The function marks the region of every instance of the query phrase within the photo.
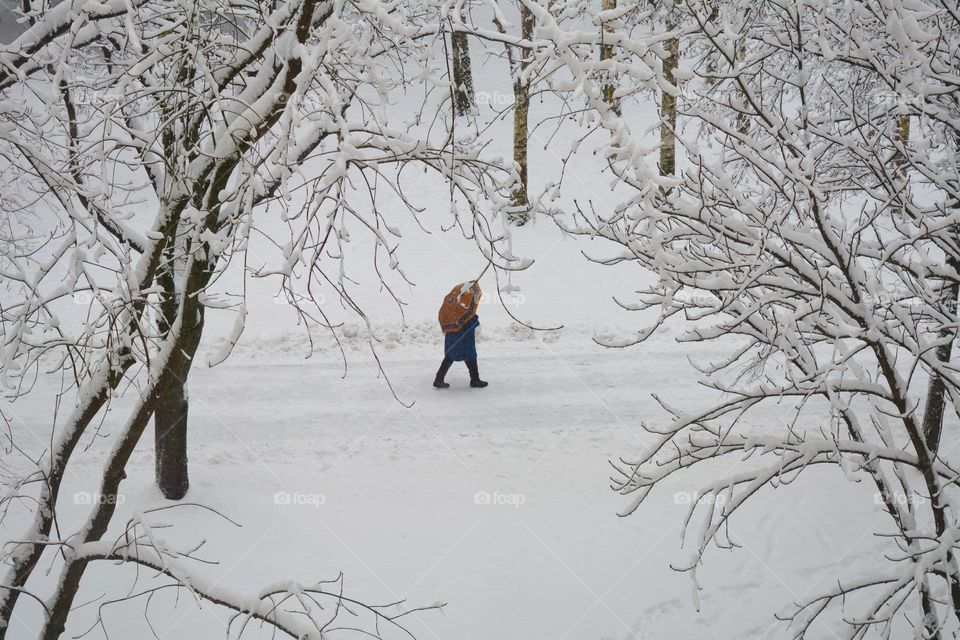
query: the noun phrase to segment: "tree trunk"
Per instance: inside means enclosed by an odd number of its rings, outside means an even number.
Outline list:
[[[897,119],[895,135],[898,142],[905,146],[909,143],[910,131],[910,115],[904,114]],[[906,156],[898,150],[894,154],[894,165],[900,175],[903,176],[906,170]]]
[[[939,449],[946,399],[946,387],[942,377],[932,372],[928,385],[927,396],[923,418],[923,431],[925,440],[932,457],[936,456]],[[936,349],[936,356],[939,361],[945,363],[951,361],[955,331],[951,329],[942,329],[939,333],[939,338],[944,341]],[[943,301],[952,316],[956,316],[958,294],[960,294],[960,285],[956,281],[944,283],[943,291]],[[947,260],[951,269],[960,271],[960,261],[952,258]]]
[[[178,381],[166,388],[157,392],[157,403],[154,415],[155,441],[155,471],[157,484],[165,498],[172,500],[178,500],[184,497],[189,487],[187,452],[188,399],[186,385],[182,382]]]
[[[661,87],[660,122],[660,154],[659,161],[661,176],[672,176],[676,174],[676,124],[677,120],[676,107],[676,97]],[[671,38],[665,44],[668,56],[662,63],[664,81],[676,87],[675,73],[679,62],[679,39]],[[673,30],[676,26],[674,19],[668,17],[666,25],[667,30]]]
[[[471,62],[467,34],[456,32],[452,36],[452,59],[453,79],[455,86],[454,101],[457,115],[464,115],[470,112],[476,106]]]
[[[914,520],[913,506],[908,502],[902,505],[898,503],[895,492],[877,460],[865,461],[864,467],[870,474],[873,479],[887,511],[895,523],[911,551],[919,556],[920,549],[911,525],[905,524]],[[941,640],[939,616],[935,607],[928,578],[925,574],[918,582],[918,590],[921,602],[921,612],[924,629],[924,639],[929,640]],[[854,414],[848,410],[843,410],[841,414],[851,439],[860,443],[866,442]],[[909,491],[900,465],[894,465],[894,472],[905,491]],[[905,511],[908,518],[904,517],[901,508]]]
[[[924,410],[922,426],[924,438],[932,459],[936,457],[939,449],[946,401],[946,386],[941,376],[931,371]],[[957,301],[960,294],[960,284],[956,281],[944,281],[941,292],[941,302],[950,317],[955,318],[957,311]],[[948,328],[940,331],[938,336],[942,342],[936,349],[937,360],[946,363],[951,361],[955,331]],[[909,143],[910,131],[910,116],[905,114],[897,118],[895,133],[896,141],[905,147]],[[906,185],[907,177],[907,157],[897,149],[894,154],[893,161],[897,179]],[[960,260],[954,257],[948,257],[947,264],[954,271],[960,273]],[[960,234],[953,234],[959,238]]]
[[[745,111],[738,111],[736,118],[736,123],[738,132],[746,137],[749,134],[750,126],[750,118]],[[741,64],[746,60],[748,50],[747,46],[748,40],[745,36],[742,42],[738,45],[736,56],[737,61]],[[740,108],[747,109],[746,103]]]
[[[606,72],[606,81],[603,87],[602,92],[604,99],[611,107],[615,113],[620,114],[620,108],[619,101],[615,97],[614,73],[611,69]],[[613,57],[613,45],[602,44],[600,48],[600,61],[611,60]],[[617,5],[617,0],[602,0],[601,8],[604,11],[616,9]],[[603,29],[604,34],[610,31],[609,26],[604,22]]]
[[[154,417],[155,443],[155,481],[166,499],[176,500],[183,498],[189,487],[187,455],[188,397],[185,379],[177,378],[157,390],[157,399]],[[168,252],[166,265],[158,277],[158,283],[162,289],[160,329],[163,336],[167,335],[177,316],[177,298],[172,252]]]
[[[922,425],[924,438],[932,459],[936,457],[939,449],[946,403],[946,386],[942,377],[931,371]],[[960,292],[960,284],[955,280],[944,282],[940,293],[941,303],[950,318],[957,318],[957,303]],[[937,361],[947,363],[951,360],[956,330],[945,328],[939,331],[938,338],[943,341],[936,349]],[[905,146],[909,143],[910,129],[910,115],[904,115],[897,119],[895,134],[898,142]],[[907,184],[907,157],[897,150],[894,156],[895,167],[897,178]],[[946,259],[948,267],[955,272],[960,273],[960,259],[950,256]],[[960,232],[954,231],[953,237],[960,240]]]
[[[518,51],[518,58],[514,71],[514,95],[515,99],[514,110],[514,162],[518,165],[519,183],[514,189],[512,195],[512,210],[509,218],[520,226],[529,220],[528,173],[528,132],[529,86],[525,73],[531,61],[524,52]],[[520,5],[521,37],[529,40],[533,37],[534,16],[522,1]]]
[[[938,452],[943,418],[946,387],[942,378],[932,372],[929,383],[922,425],[924,439],[932,457],[935,461]],[[919,587],[924,637],[933,640],[941,640],[942,636],[940,630],[941,624],[934,604],[929,583],[925,576]],[[953,331],[942,330],[939,337],[947,340],[936,349],[936,357],[942,362],[949,362],[952,353]],[[958,285],[954,283],[944,283],[943,296],[945,304],[950,311],[951,316],[955,316]],[[897,122],[896,137],[904,146],[909,142],[910,130],[910,115],[902,115]],[[898,151],[894,156],[895,167],[897,178],[906,184],[907,178],[906,156]],[[948,264],[955,269],[960,266],[955,259],[948,259]]]
[[[931,464],[936,460],[940,444],[945,406],[946,386],[941,376],[932,371],[928,385],[927,396],[923,417],[922,428],[925,444],[930,453]],[[929,587],[924,580],[920,591],[923,622],[927,639],[940,640],[939,621],[933,606]],[[936,356],[939,361],[945,363],[951,360],[955,330],[943,329],[938,333],[943,342],[936,348]],[[960,292],[960,286],[956,281],[944,283],[942,295],[944,302],[952,317],[956,317],[957,297]],[[947,263],[954,269],[960,269],[960,262],[951,257]],[[956,579],[947,581],[953,593],[956,589]],[[953,602],[956,606],[956,596]],[[955,608],[955,614],[960,614]]]

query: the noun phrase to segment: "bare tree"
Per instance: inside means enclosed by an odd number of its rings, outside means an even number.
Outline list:
[[[659,281],[624,306],[654,318],[635,336],[609,344],[622,348],[639,343],[667,327],[686,326],[682,341],[730,345],[723,360],[698,364],[703,386],[716,392],[717,402],[699,409],[662,403],[667,420],[645,424],[652,442],[643,455],[617,462],[613,488],[633,498],[626,514],[640,508],[655,489],[693,469],[724,459],[733,470],[698,487],[684,530],[684,543],[692,546],[692,560],[675,567],[694,576],[710,546],[735,549],[734,517],[759,493],[825,465],[840,466],[848,476],[869,481],[888,520],[878,533],[891,543],[888,558],[849,574],[838,566],[834,587],[799,603],[785,619],[792,637],[801,638],[820,620],[842,638],[883,637],[941,637],[960,623],[960,582],[957,567],[957,473],[941,443],[944,408],[957,413],[960,379],[950,356],[957,329],[958,241],[960,86],[954,61],[960,56],[960,15],[951,3],[796,3],[777,0],[745,4],[690,0],[677,6],[679,34],[687,41],[693,69],[678,115],[690,122],[696,136],[680,139],[690,163],[668,182],[652,180],[644,158],[615,152],[635,144],[628,124],[614,115],[603,97],[587,98],[618,145],[609,155],[611,170],[635,193],[610,211],[578,198],[574,216],[556,215],[567,231],[608,239],[620,249],[612,263],[631,259],[656,273]],[[669,68],[647,52],[661,43],[664,33],[635,37],[620,31],[609,39],[634,53],[634,63],[622,72],[629,83],[674,85]],[[556,52],[583,83],[591,82],[591,59],[573,44]],[[771,424],[760,411],[773,403],[784,420]],[[904,109],[913,127],[909,140],[903,133]],[[919,371],[931,376],[929,385],[916,380]]]
[[[40,636],[53,639],[63,634],[89,564],[98,560],[146,563],[215,602],[261,620],[294,637],[322,637],[333,623],[301,600],[307,616],[296,621],[273,605],[302,595],[274,592],[255,613],[229,593],[204,593],[202,582],[186,568],[173,570],[148,529],[129,534],[127,552],[113,544],[110,530],[128,460],[151,419],[158,421],[158,474],[169,471],[173,495],[186,488],[182,431],[171,445],[163,425],[185,426],[184,389],[197,354],[208,307],[225,308],[208,290],[244,250],[262,212],[283,210],[291,234],[283,263],[275,269],[244,270],[247,276],[278,277],[292,294],[295,281],[307,284],[307,296],[297,295],[299,314],[322,321],[323,309],[312,289],[323,282],[363,318],[351,298],[342,269],[327,266],[328,249],[343,242],[343,226],[349,219],[373,236],[378,259],[396,264],[393,228],[376,206],[366,208],[355,201],[375,202],[377,182],[401,196],[413,216],[419,211],[399,186],[399,167],[415,163],[437,172],[468,205],[481,243],[492,258],[499,238],[479,214],[485,194],[496,194],[505,171],[468,150],[449,153],[450,141],[377,119],[369,96],[382,96],[406,80],[381,81],[427,50],[445,31],[440,25],[418,26],[397,21],[390,8],[377,2],[341,4],[318,0],[209,5],[156,3],[151,0],[61,3],[32,12],[33,26],[1,53],[0,89],[8,99],[0,128],[5,173],[16,180],[6,193],[27,195],[3,202],[22,217],[39,210],[45,228],[25,229],[22,241],[4,243],[4,279],[19,299],[0,310],[2,375],[26,393],[41,361],[59,363],[66,389],[49,448],[26,475],[13,479],[1,506],[19,502],[35,514],[29,528],[3,549],[4,575],[0,580],[0,638],[4,637],[21,594],[43,603],[46,619]],[[86,522],[73,531],[57,520],[60,491],[66,469],[123,389],[133,394],[133,406],[111,438],[110,454]],[[52,593],[40,593],[33,575],[46,556],[59,573]],[[333,597],[337,612],[350,600],[334,589],[320,589],[307,597]],[[238,322],[220,362],[242,332],[243,304],[232,304]],[[87,305],[81,323],[61,306],[72,298]],[[161,458],[173,446],[171,467]]]

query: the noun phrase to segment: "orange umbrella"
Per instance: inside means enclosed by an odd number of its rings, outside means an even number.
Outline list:
[[[463,329],[477,314],[477,308],[482,294],[477,281],[456,284],[444,298],[438,314],[440,326],[443,333],[456,333]]]

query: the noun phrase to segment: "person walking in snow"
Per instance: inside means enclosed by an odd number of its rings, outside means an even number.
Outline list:
[[[445,338],[444,347],[444,357],[438,370],[433,384],[435,388],[447,388],[451,385],[445,381],[446,374],[455,361],[464,361],[470,375],[470,387],[481,388],[488,386],[487,382],[480,379],[478,369],[475,335],[480,322],[476,311],[481,295],[477,282],[467,282],[453,288],[445,298],[439,313],[440,326]]]

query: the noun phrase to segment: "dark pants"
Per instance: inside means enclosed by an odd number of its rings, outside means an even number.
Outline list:
[[[436,377],[437,381],[443,382],[445,376],[454,362],[452,359],[445,357],[442,361]],[[464,360],[470,375],[471,382],[479,380],[478,363],[476,359]]]

